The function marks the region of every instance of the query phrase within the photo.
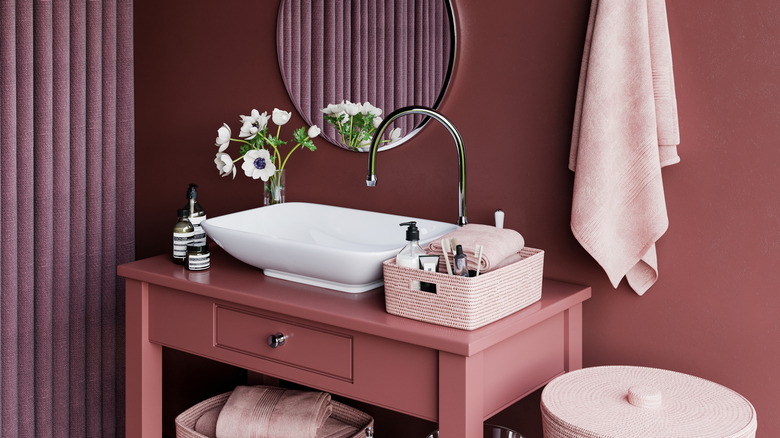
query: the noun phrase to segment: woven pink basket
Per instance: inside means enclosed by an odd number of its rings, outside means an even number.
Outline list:
[[[386,309],[388,313],[435,324],[466,330],[474,330],[511,314],[540,300],[542,290],[544,251],[532,248],[525,248],[520,251],[521,260],[511,264],[474,277],[463,277],[397,266],[394,259],[383,262]],[[435,284],[435,292],[420,291],[420,283]]]
[[[541,406],[545,438],[624,438],[647,437],[670,438],[755,438],[757,426],[756,412],[750,402],[737,393],[714,382],[681,373],[653,368],[622,366],[607,366],[582,369],[562,375],[550,382],[542,393]]]
[[[176,438],[212,438],[195,431],[195,425],[200,417],[212,409],[223,407],[233,391],[215,396],[201,402],[193,406],[180,414],[175,418],[176,432]],[[338,437],[339,438],[370,438],[373,434],[374,419],[369,415],[351,407],[335,401],[331,401],[332,412],[330,419],[339,421],[347,425],[355,427],[359,432],[348,436]],[[367,433],[370,429],[371,433]]]

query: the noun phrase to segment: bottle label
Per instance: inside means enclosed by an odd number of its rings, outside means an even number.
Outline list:
[[[194,225],[195,230],[192,237],[192,243],[198,245],[205,245],[206,243],[206,234],[203,228],[199,225],[195,226]]]
[[[187,254],[187,245],[191,243],[193,236],[196,233],[191,232],[187,233],[183,233],[173,232],[173,257],[179,259],[183,260]]]
[[[206,245],[206,235],[205,230],[201,227],[201,222],[207,218],[205,214],[201,216],[190,216],[189,219],[193,226],[195,230],[192,239],[192,244],[202,245]]]
[[[192,270],[204,270],[210,268],[210,256],[208,253],[204,254],[199,254],[189,253],[186,258],[187,262],[187,269]]]
[[[206,215],[204,213],[203,215],[197,216],[189,216],[188,218],[192,224],[196,227],[200,226],[201,222],[205,220],[206,219]]]

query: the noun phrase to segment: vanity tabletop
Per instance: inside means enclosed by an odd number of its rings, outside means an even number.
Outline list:
[[[478,329],[469,331],[445,327],[392,315],[385,311],[384,291],[381,287],[370,291],[356,294],[335,291],[264,276],[260,270],[238,261],[220,249],[211,252],[211,268],[204,271],[188,271],[183,266],[173,263],[168,255],[161,255],[120,265],[116,271],[124,278],[153,284],[236,304],[265,310],[382,337],[465,356],[472,356],[589,298],[592,293],[589,287],[544,278],[541,300],[511,315]]]

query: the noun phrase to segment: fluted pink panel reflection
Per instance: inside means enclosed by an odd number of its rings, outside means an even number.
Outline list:
[[[316,0],[308,2],[282,0],[277,31],[279,64],[286,87],[298,111],[309,124],[315,124],[323,128],[323,136],[332,142],[340,143],[334,127],[325,124],[320,110],[329,104],[349,100],[355,102],[370,102],[384,111],[383,116],[401,107],[416,105],[434,108],[438,103],[447,79],[452,58],[452,41],[450,19],[444,0]],[[421,121],[421,116],[400,118],[392,126],[401,128],[404,135],[412,131]]]

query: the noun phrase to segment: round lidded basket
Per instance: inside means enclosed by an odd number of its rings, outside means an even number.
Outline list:
[[[756,412],[749,401],[731,389],[710,381],[681,373],[653,368],[625,366],[604,366],[573,371],[558,377],[548,384],[542,393],[541,406],[545,438],[629,438],[642,437],[755,438],[757,426]]]

